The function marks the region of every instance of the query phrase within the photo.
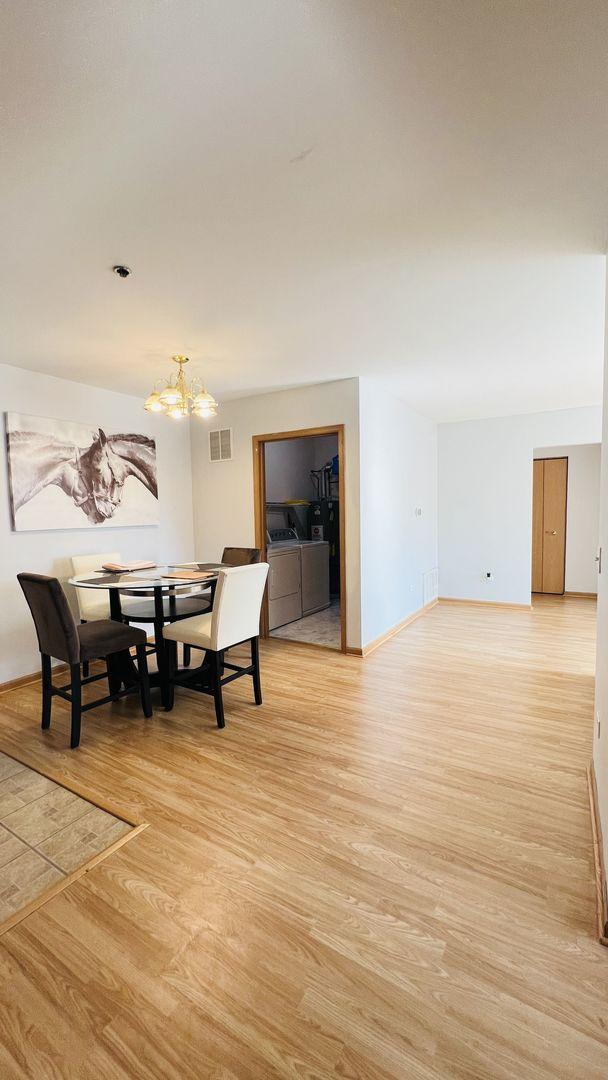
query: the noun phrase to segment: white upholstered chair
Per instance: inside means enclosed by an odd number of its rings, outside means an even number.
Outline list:
[[[81,588],[75,588],[79,614],[81,623],[110,619],[109,592],[104,590]],[[84,576],[88,574],[92,574],[101,569],[104,563],[121,563],[121,555],[117,552],[104,552],[91,554],[71,556],[73,576]],[[142,605],[146,598],[140,594],[130,595],[130,606]],[[87,660],[83,666],[85,677],[89,672],[89,665]]]
[[[75,589],[80,619],[81,623],[110,619],[109,592],[101,590],[82,588]],[[104,562],[120,562],[120,554],[116,552],[108,552],[71,556],[71,560],[73,576],[83,576],[87,574],[92,574],[101,569]],[[88,678],[89,672],[89,661],[84,661],[83,666],[83,675]]]
[[[76,588],[76,595],[81,622],[85,622],[110,618],[109,597],[107,590],[102,590],[86,588]],[[84,555],[76,555],[71,558],[73,576],[82,576],[92,574],[101,569],[104,563],[121,561],[120,553],[114,552],[106,552]]]
[[[85,622],[110,618],[109,593],[106,591],[82,588],[76,588],[78,606],[81,622]],[[104,563],[118,563],[122,562],[120,553],[113,552],[72,556],[71,561],[74,576],[81,576],[92,574],[101,569]],[[125,588],[124,594],[130,597],[129,602],[131,606],[144,603],[146,599],[153,595],[153,590],[144,593],[140,590],[132,592]]]
[[[224,685],[244,675],[252,675],[256,706],[262,703],[259,663],[259,627],[261,606],[269,568],[268,562],[220,569],[212,612],[175,622],[163,631],[168,655],[168,666],[171,685],[168,708],[173,708],[174,685],[182,685],[214,696],[217,725],[221,728],[225,727],[222,692]],[[201,667],[175,673],[176,642],[205,650],[205,656]],[[243,667],[226,662],[223,655],[226,650],[247,642],[251,642],[251,664]],[[223,668],[230,670],[231,674],[223,678]]]

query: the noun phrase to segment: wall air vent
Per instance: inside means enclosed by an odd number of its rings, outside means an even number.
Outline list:
[[[230,460],[232,459],[232,428],[213,430],[209,432],[209,454],[211,462],[216,462]]]
[[[439,585],[439,573],[438,568],[434,568],[427,572],[423,573],[423,603],[425,606],[430,603],[438,597]]]

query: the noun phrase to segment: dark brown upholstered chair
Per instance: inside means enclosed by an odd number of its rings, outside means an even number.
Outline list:
[[[114,654],[126,651],[135,646],[137,656],[141,702],[144,715],[150,717],[152,712],[147,664],[145,631],[111,620],[100,620],[77,625],[58,579],[30,573],[21,573],[17,575],[34,621],[41,655],[42,675],[42,729],[50,728],[52,697],[58,695],[71,703],[71,748],[79,746],[82,712],[117,699],[132,691],[131,687],[120,691],[120,682],[111,676],[109,663],[105,673],[81,678],[81,665],[91,660],[110,657]],[[110,691],[108,696],[81,706],[81,686],[107,677]],[[70,666],[71,684],[58,688],[52,684],[51,657],[66,662]]]
[[[229,566],[239,566],[259,563],[261,559],[261,554],[260,549],[254,548],[225,547],[222,556],[222,564]]]

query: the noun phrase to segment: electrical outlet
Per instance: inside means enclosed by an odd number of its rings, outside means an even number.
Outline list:
[[[486,580],[490,580],[493,578],[493,574],[491,570],[489,570],[485,572],[484,576]]]

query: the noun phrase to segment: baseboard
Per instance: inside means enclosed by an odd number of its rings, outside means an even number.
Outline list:
[[[603,853],[603,845],[601,824],[600,820],[595,771],[592,760],[587,769],[588,787],[590,804],[597,902],[597,925],[599,941],[603,946],[608,946],[608,888]]]
[[[439,597],[439,603],[451,603],[485,607],[494,607],[530,611],[533,604],[520,604],[509,602],[505,602],[486,600],[464,598],[448,597]]]
[[[407,617],[380,636],[361,648],[347,647],[347,653],[361,657],[367,657],[384,643],[389,640],[415,621],[424,615],[439,602],[436,598]]]
[[[566,591],[563,595],[568,597],[593,599],[597,600],[597,592],[576,592]]]
[[[9,680],[0,684],[0,694],[41,681],[41,670]],[[61,673],[68,670],[68,664],[62,663],[52,667],[52,674]]]

